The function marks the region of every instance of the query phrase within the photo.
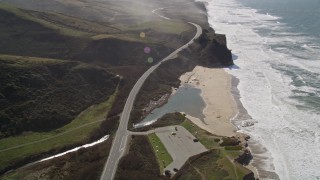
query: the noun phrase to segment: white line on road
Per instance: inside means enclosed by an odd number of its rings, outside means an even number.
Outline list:
[[[123,151],[124,148],[123,143],[125,141],[126,137],[125,135],[124,138],[123,136],[120,144],[120,148],[119,151]],[[124,143],[124,145],[125,145],[125,144]]]

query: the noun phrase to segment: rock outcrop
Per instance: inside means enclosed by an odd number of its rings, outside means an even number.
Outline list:
[[[228,66],[233,65],[231,50],[230,51],[227,47],[227,41],[225,35],[220,34],[216,34],[214,30],[211,28],[207,29],[203,29],[203,31],[201,35],[197,40],[200,45],[200,54],[202,61],[203,65],[208,66]]]
[[[253,157],[251,153],[247,148],[242,155],[241,154],[238,158],[234,159],[239,163],[243,165],[248,165],[252,159]]]

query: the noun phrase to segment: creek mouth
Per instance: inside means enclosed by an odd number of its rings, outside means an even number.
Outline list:
[[[155,109],[140,122],[134,125],[135,128],[137,128],[149,125],[155,122],[164,115],[169,113],[178,112],[183,112],[187,114],[200,119],[200,120],[204,122],[205,115],[204,117],[203,111],[206,106],[206,105],[201,95],[201,90],[191,85],[187,84],[183,84],[170,96],[167,103],[160,107]]]

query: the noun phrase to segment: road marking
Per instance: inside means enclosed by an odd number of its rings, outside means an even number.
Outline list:
[[[123,137],[122,138],[119,151],[123,151],[124,147],[123,146],[123,141],[124,141],[126,137],[125,136]]]

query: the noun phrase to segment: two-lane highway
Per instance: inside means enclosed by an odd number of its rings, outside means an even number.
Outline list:
[[[134,86],[129,95],[120,118],[120,122],[119,127],[117,131],[109,154],[108,159],[104,167],[103,172],[100,179],[103,180],[112,180],[116,172],[118,164],[120,159],[124,154],[128,144],[129,133],[127,129],[129,119],[133,104],[136,97],[143,84],[150,74],[156,69],[164,62],[171,59],[175,58],[179,52],[186,48],[193,43],[194,39],[198,38],[202,34],[202,29],[199,25],[194,23],[188,22],[190,24],[196,27],[196,33],[194,37],[187,43],[173,52],[163,59],[156,64],[149,68],[139,79]],[[161,17],[163,18],[170,19],[163,16]]]

